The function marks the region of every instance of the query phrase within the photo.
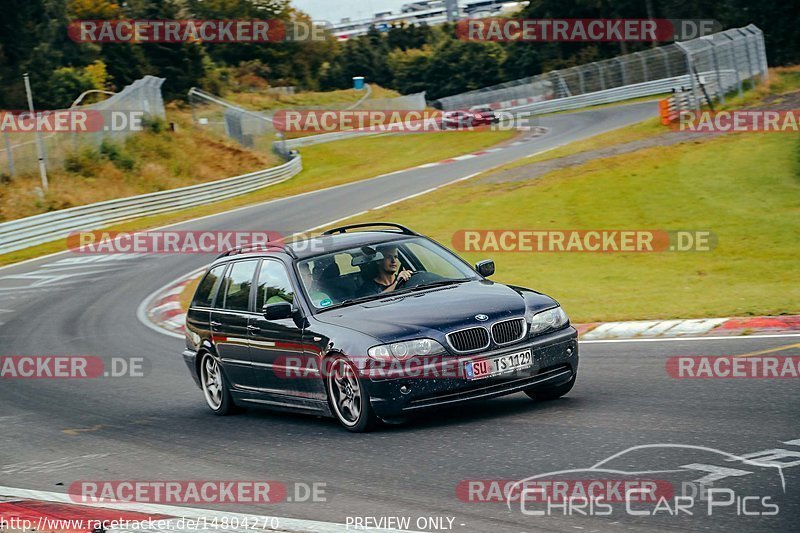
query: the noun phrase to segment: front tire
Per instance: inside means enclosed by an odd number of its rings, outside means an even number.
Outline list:
[[[525,389],[524,392],[532,399],[539,401],[549,401],[557,399],[565,395],[570,392],[574,385],[576,380],[576,375],[572,375],[574,376],[567,382],[561,385],[550,387],[546,387]]]
[[[232,414],[235,410],[235,405],[231,396],[227,381],[217,360],[209,353],[205,353],[201,359],[200,368],[200,377],[201,385],[207,405],[214,414],[221,416]]]
[[[326,378],[326,386],[332,412],[341,425],[349,431],[358,433],[370,431],[377,424],[377,418],[372,410],[369,395],[358,376],[358,372],[352,363],[344,357],[336,357],[330,361]]]

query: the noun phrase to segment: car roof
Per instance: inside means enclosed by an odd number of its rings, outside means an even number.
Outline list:
[[[416,237],[394,231],[360,231],[356,232],[316,236],[311,238],[293,242],[288,244],[299,260],[319,255],[327,254],[367,245],[374,245],[401,240],[411,237]]]
[[[289,242],[285,246],[288,251],[278,247],[271,249],[256,249],[251,251],[245,250],[239,253],[224,256],[217,259],[214,264],[222,263],[230,259],[259,257],[292,256],[293,259],[300,260],[367,245],[376,245],[420,236],[407,234],[395,231],[358,231],[326,235],[321,235]]]

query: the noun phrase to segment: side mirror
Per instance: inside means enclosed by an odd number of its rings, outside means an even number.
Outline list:
[[[490,259],[480,261],[475,265],[475,269],[480,275],[484,277],[488,277],[492,276],[495,272],[495,263]]]
[[[277,320],[291,318],[293,314],[293,309],[292,304],[285,302],[280,302],[278,303],[266,304],[263,308],[263,314],[267,320]]]

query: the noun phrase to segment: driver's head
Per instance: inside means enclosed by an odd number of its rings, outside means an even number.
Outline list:
[[[397,246],[388,245],[388,246],[378,248],[378,251],[382,253],[382,258],[379,262],[379,269],[386,274],[394,274],[398,272],[400,265]]]

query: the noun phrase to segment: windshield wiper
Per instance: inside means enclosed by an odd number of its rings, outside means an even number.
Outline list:
[[[450,286],[472,280],[468,278],[463,279],[456,279],[440,280],[414,286],[415,287],[406,288],[390,292],[387,296],[389,296],[385,301],[391,300],[395,297],[399,298],[406,296],[411,293],[423,290],[439,287]]]
[[[321,311],[325,311],[346,306],[368,301],[381,297],[382,293],[370,295],[354,298],[346,299],[336,304],[326,307],[318,309]]]
[[[454,279],[440,280],[418,285],[415,286],[407,290],[414,291],[422,290],[441,286],[452,285],[469,281],[473,281],[467,277],[462,279]]]

